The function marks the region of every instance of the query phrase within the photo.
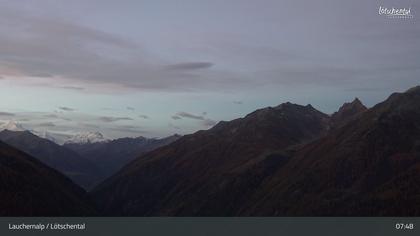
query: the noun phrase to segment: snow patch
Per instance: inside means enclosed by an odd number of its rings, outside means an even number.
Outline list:
[[[99,132],[85,132],[83,133],[77,134],[65,142],[65,143],[69,144],[70,143],[83,144],[87,143],[91,143],[106,142],[110,140],[106,138]]]

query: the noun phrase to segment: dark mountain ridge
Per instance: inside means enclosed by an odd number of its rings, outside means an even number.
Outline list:
[[[272,176],[254,195],[248,205],[244,205],[238,215],[315,216],[319,215],[338,216],[420,216],[420,140],[420,87],[410,89],[404,93],[394,93],[385,101],[375,106],[328,135],[300,149],[292,159]]]
[[[368,109],[356,98],[353,102],[344,104],[337,112],[330,116],[318,111],[310,105],[304,106],[288,103],[257,110],[244,117],[227,122],[220,122],[211,129],[180,137],[170,137],[165,145],[144,138],[115,140],[107,143],[75,146],[80,152],[100,154],[92,158],[97,162],[104,160],[110,164],[120,157],[129,163],[117,173],[103,182],[91,192],[103,215],[146,216],[420,216],[420,102],[420,85],[403,93],[394,93],[387,100]],[[67,215],[94,214],[94,209],[83,191],[57,172],[46,167],[31,157],[0,142],[0,187],[5,194],[0,197],[4,203],[2,215]],[[37,147],[44,146],[33,141],[33,137],[24,132],[2,131],[0,135],[27,145]],[[43,210],[31,205],[32,203],[57,208],[50,211]],[[71,210],[61,204],[70,203]],[[23,202],[33,196],[29,203]],[[46,192],[55,192],[45,197]],[[48,199],[55,196],[56,201]],[[44,197],[48,201],[42,203]]]
[[[246,193],[251,192],[277,167],[286,163],[289,157],[289,148],[310,141],[327,131],[328,125],[328,116],[316,110],[311,106],[301,106],[289,103],[258,110],[242,118],[227,122],[221,122],[209,130],[205,131],[199,131],[191,135],[187,135],[168,145],[148,153],[132,162],[114,176],[103,183],[93,191],[93,195],[106,214],[117,215],[234,215],[238,208],[245,199]],[[256,176],[251,170],[257,171]]]
[[[41,161],[43,163],[59,171],[67,176],[74,181],[74,182],[87,189],[91,188],[94,184],[98,182],[102,175],[99,169],[90,161],[71,150],[61,146],[49,140],[41,138],[28,131],[13,131],[5,130],[0,132],[0,140],[12,146],[25,152]]]
[[[227,122],[221,122],[211,129],[186,136],[171,144],[141,156],[96,188],[92,195],[107,215],[170,216],[322,216],[420,216],[420,170],[420,86],[403,93],[395,93],[385,101],[367,110],[358,99],[341,107],[339,111],[330,117],[316,110],[311,106],[301,106],[288,103],[258,110],[242,118]]]
[[[69,179],[53,169],[48,167],[32,157],[0,141],[0,216],[91,216],[97,213],[90,199],[84,190],[76,185]]]
[[[330,122],[330,126],[333,128],[337,128],[344,125],[345,124],[352,119],[353,119],[360,114],[367,110],[367,107],[363,105],[361,101],[357,98],[355,98],[352,102],[348,103],[344,103],[339,109],[339,110],[331,115]]]

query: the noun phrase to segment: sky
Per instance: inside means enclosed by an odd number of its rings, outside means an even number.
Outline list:
[[[257,109],[280,104],[288,101],[304,105],[309,104],[326,113],[333,113],[342,104],[357,97],[370,107],[382,101],[393,92],[401,92],[419,84],[420,78],[420,3],[415,0],[368,1],[364,0],[341,1],[333,0],[159,0],[141,1],[74,0],[8,1],[0,0],[0,124],[11,120],[18,121],[26,128],[41,132],[45,130],[59,134],[68,135],[88,131],[98,131],[110,138],[143,136],[148,137],[164,137],[175,133],[186,134],[211,127],[219,121],[239,118]],[[410,8],[412,17],[401,19],[380,15],[378,11],[380,7]]]

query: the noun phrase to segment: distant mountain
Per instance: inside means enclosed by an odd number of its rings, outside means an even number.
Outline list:
[[[151,139],[142,137],[132,138],[121,138],[106,142],[95,142],[67,143],[63,145],[65,147],[74,151],[97,165],[102,170],[104,178],[114,174],[123,166],[142,154],[173,142],[182,137],[178,135],[174,135],[160,139]]]
[[[74,136],[70,134],[63,132],[65,133],[60,132],[43,129],[33,129],[28,131],[36,135],[41,138],[49,140],[59,145],[63,145],[66,141],[73,137]]]
[[[420,216],[420,190],[420,87],[415,87],[404,93],[394,93],[385,101],[364,112],[360,116],[324,137],[301,148],[287,164],[277,170],[275,174],[259,188],[248,203],[243,205],[238,214],[245,215],[274,215],[289,216],[306,215],[314,216],[318,215],[341,216]]]
[[[73,180],[76,183],[88,189],[92,187],[102,176],[100,170],[90,161],[71,150],[61,146],[49,140],[41,138],[28,131],[11,131],[7,129],[0,132],[0,140],[10,145],[23,151],[36,158],[45,164],[63,173]]]
[[[358,98],[356,98],[350,103],[346,103],[341,106],[338,111],[333,114],[332,115],[330,121],[331,127],[334,128],[340,127],[352,119],[353,119],[358,115],[362,113],[368,109],[366,108]]]
[[[85,132],[73,136],[73,137],[69,139],[64,143],[69,144],[84,144],[97,143],[106,142],[110,140],[106,138],[99,132]]]
[[[0,216],[88,216],[95,215],[96,211],[86,192],[60,173],[48,167],[32,157],[0,141]]]
[[[19,123],[15,121],[12,120],[0,126],[0,131],[4,130],[15,131],[25,131],[26,129]]]
[[[143,216],[172,215],[184,216],[203,215],[217,215],[222,216],[235,215],[237,211],[248,199],[248,194],[252,194],[264,180],[287,162],[296,148],[305,143],[315,139],[327,132],[329,116],[318,111],[311,106],[302,106],[289,103],[285,103],[275,107],[270,107],[258,110],[242,118],[227,122],[221,122],[209,130],[197,132],[191,135],[187,135],[168,145],[148,153],[132,162],[115,175],[93,190],[93,196],[106,215],[139,215]]]
[[[13,131],[28,131],[38,136],[39,137],[49,140],[60,145],[64,143],[65,141],[69,139],[68,135],[49,131],[45,130],[38,130],[28,129],[18,122],[13,120],[11,120],[6,123],[2,125],[0,125],[0,131],[6,130]]]

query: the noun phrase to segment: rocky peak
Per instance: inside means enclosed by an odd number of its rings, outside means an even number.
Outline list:
[[[339,109],[338,111],[331,115],[331,126],[334,127],[340,126],[359,114],[367,110],[367,107],[363,105],[363,103],[356,97],[353,101],[348,103],[344,103]]]

